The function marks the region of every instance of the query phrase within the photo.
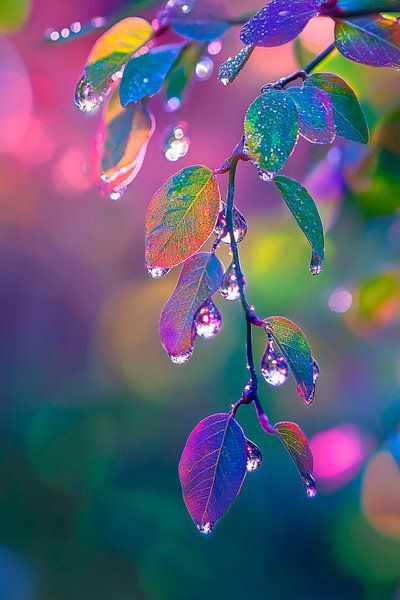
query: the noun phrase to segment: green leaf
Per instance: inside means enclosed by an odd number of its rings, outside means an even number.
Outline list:
[[[184,168],[166,181],[155,194],[150,202],[146,217],[146,231],[145,242],[146,268],[171,268],[181,263],[198,251],[211,234],[214,228],[219,213],[220,201],[220,192],[218,184],[212,170],[202,165],[197,165]]]
[[[186,45],[168,73],[165,80],[165,92],[167,100],[176,99],[180,102],[176,106],[176,110],[182,103],[184,94],[193,74],[196,65],[200,59],[204,52],[203,46],[193,42]]]
[[[182,44],[171,44],[157,47],[146,53],[131,59],[126,66],[120,86],[120,98],[122,106],[126,107],[129,104],[143,99],[144,97],[154,95],[159,91],[171,67],[178,57],[183,48]]]
[[[296,423],[290,422],[280,422],[274,425],[275,432],[281,440],[300,473],[307,496],[311,498],[316,495],[315,483],[312,476],[313,468],[313,456],[309,444],[305,435],[301,429]]]
[[[353,91],[347,83],[337,75],[330,73],[317,73],[308,77],[305,82],[305,86],[317,87],[326,92],[329,96],[333,106],[334,120],[337,135],[354,141],[366,144],[369,142],[369,133],[367,123],[363,112]]]
[[[335,131],[333,111],[333,107],[329,95],[319,88],[312,86],[304,86],[300,87],[294,87],[287,90],[296,105],[299,115],[299,129],[300,133],[304,138],[313,143],[326,144],[332,143],[335,137]]]
[[[282,168],[293,151],[298,138],[299,128],[299,118],[295,104],[289,95],[281,91],[270,91],[257,97],[248,109],[244,124],[246,143],[248,152],[260,169],[274,173]]]
[[[311,404],[314,398],[315,392],[313,373],[313,361],[307,339],[301,329],[295,324],[286,318],[279,316],[265,318],[265,326],[268,334],[270,334],[286,359],[293,374],[297,382],[297,392],[307,405]]]
[[[303,232],[307,238],[312,248],[312,258],[310,266],[310,274],[317,274],[321,271],[324,258],[324,238],[323,227],[318,210],[314,202],[306,188],[298,182],[286,176],[275,176],[274,182],[287,206]]]
[[[400,68],[400,24],[395,20],[389,19],[379,16],[367,17],[356,18],[348,21],[344,20],[337,20],[335,27],[335,40],[336,46],[340,53],[346,58],[355,62],[378,67]]]
[[[170,356],[179,357],[191,350],[196,336],[193,325],[193,320],[197,311],[201,306],[221,285],[224,272],[223,266],[214,253],[198,253],[187,260],[183,267],[176,287],[162,310],[160,321],[160,335],[163,346]]]

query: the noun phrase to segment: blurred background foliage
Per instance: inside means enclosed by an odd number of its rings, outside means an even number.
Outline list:
[[[0,4],[0,130],[1,364],[0,445],[0,600],[199,600],[219,598],[382,599],[400,598],[400,441],[400,356],[399,337],[400,299],[399,78],[393,71],[356,66],[336,54],[322,66],[343,76],[357,92],[373,133],[369,148],[340,143],[328,151],[301,142],[285,172],[307,183],[318,203],[328,232],[326,270],[316,279],[307,275],[308,247],[271,186],[260,181],[251,165],[243,164],[239,171],[237,204],[249,221],[249,234],[241,246],[249,297],[261,314],[282,314],[298,322],[307,333],[322,370],[316,403],[307,410],[297,398],[292,381],[283,389],[262,388],[262,401],[271,418],[298,420],[309,437],[314,451],[319,498],[307,502],[295,469],[277,442],[263,435],[251,408],[240,410],[239,421],[264,452],[264,464],[258,473],[248,476],[240,496],[211,539],[202,539],[192,526],[181,498],[176,466],[188,432],[204,415],[228,409],[246,383],[243,319],[239,304],[218,302],[224,316],[223,332],[211,343],[199,343],[192,361],[183,368],[171,364],[158,341],[158,314],[177,277],[175,272],[159,282],[150,281],[143,267],[143,221],[149,197],[173,170],[198,162],[217,168],[240,136],[245,109],[263,84],[297,68],[297,57],[315,54],[330,41],[332,24],[319,18],[310,23],[296,45],[256,50],[241,77],[227,90],[214,77],[199,83],[178,114],[163,112],[160,100],[153,100],[158,127],[141,173],[118,206],[100,197],[84,172],[98,118],[82,117],[72,104],[73,90],[94,36],[50,47],[43,42],[44,30],[127,8],[116,0],[58,3],[47,0],[9,0]],[[159,134],[182,118],[189,123],[192,144],[188,155],[176,164],[166,161]],[[213,58],[216,66],[239,48],[237,30],[224,37],[222,52]],[[257,8],[262,3],[231,1],[234,14]],[[256,337],[256,354],[261,357],[265,338]],[[155,2],[130,2],[134,12]]]

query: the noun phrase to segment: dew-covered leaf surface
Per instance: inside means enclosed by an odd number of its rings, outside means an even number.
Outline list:
[[[299,116],[299,132],[304,138],[313,143],[324,144],[328,144],[332,143],[335,137],[335,131],[333,109],[332,103],[327,93],[317,87],[309,86],[288,88],[288,92],[296,105]]]

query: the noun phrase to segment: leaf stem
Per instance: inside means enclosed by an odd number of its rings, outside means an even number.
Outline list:
[[[299,78],[305,79],[309,73],[315,69],[318,65],[334,51],[335,47],[335,43],[333,42],[304,67],[295,71],[291,74],[278,80],[273,86],[276,87],[283,88],[289,83]]]

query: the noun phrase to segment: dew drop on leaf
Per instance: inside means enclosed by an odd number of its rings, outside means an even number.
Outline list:
[[[250,441],[251,440],[246,439],[246,448],[248,457],[247,459],[246,468],[248,472],[253,472],[257,470],[261,465],[263,459],[261,451],[257,445]]]
[[[211,534],[214,526],[214,523],[212,522],[205,522],[207,523],[202,523],[196,526],[201,534],[206,536]]]
[[[190,348],[181,354],[173,355],[175,354],[169,354],[169,357],[174,364],[178,364],[179,365],[187,363],[190,359],[193,353],[193,346],[190,347]]]
[[[275,174],[266,170],[258,169],[258,175],[261,180],[265,182],[269,182],[273,180]]]
[[[242,214],[238,209],[234,208],[234,218],[233,220],[234,238],[237,243],[239,243],[243,240],[247,233],[247,223],[244,216]],[[218,237],[222,236],[220,241],[226,244],[230,244],[230,235],[227,229],[225,211],[225,204],[223,204],[223,207],[219,215],[217,223],[215,227],[214,231],[217,236]]]
[[[302,479],[306,494],[308,498],[313,498],[317,496],[317,491],[314,479],[311,475],[307,475],[309,476],[302,476]]]
[[[309,268],[309,271],[311,275],[318,275],[322,272],[323,266],[323,264],[320,256],[314,252],[312,252],[312,255]]]
[[[85,72],[76,86],[74,100],[76,105],[80,111],[87,113],[94,113],[98,108],[103,98],[102,95],[97,95],[96,96]]]
[[[276,353],[273,346],[272,342],[268,341],[266,349],[261,362],[261,373],[266,382],[275,387],[279,387],[285,383],[288,377],[288,365],[284,356]]]
[[[121,187],[115,188],[110,191],[107,195],[108,198],[113,201],[117,201],[120,200],[125,193],[127,189],[127,186],[123,186]]]
[[[165,158],[169,161],[174,162],[185,156],[189,150],[190,146],[190,138],[188,132],[188,123],[181,121],[167,128],[163,135],[162,147]]]
[[[237,275],[234,266],[232,262],[230,266],[224,276],[222,284],[218,291],[224,299],[232,301],[240,299],[240,288]],[[245,280],[243,280],[243,290],[245,286]]]
[[[170,270],[169,268],[153,267],[154,268],[149,268],[148,271],[149,275],[153,278],[160,278],[166,275]]]
[[[313,366],[313,379],[314,385],[317,383],[319,376],[320,371],[319,366],[317,362],[314,358],[312,358]]]
[[[215,336],[220,330],[222,326],[222,317],[216,306],[211,299],[207,299],[197,312],[194,319],[194,326],[197,335],[203,338],[209,338]]]

